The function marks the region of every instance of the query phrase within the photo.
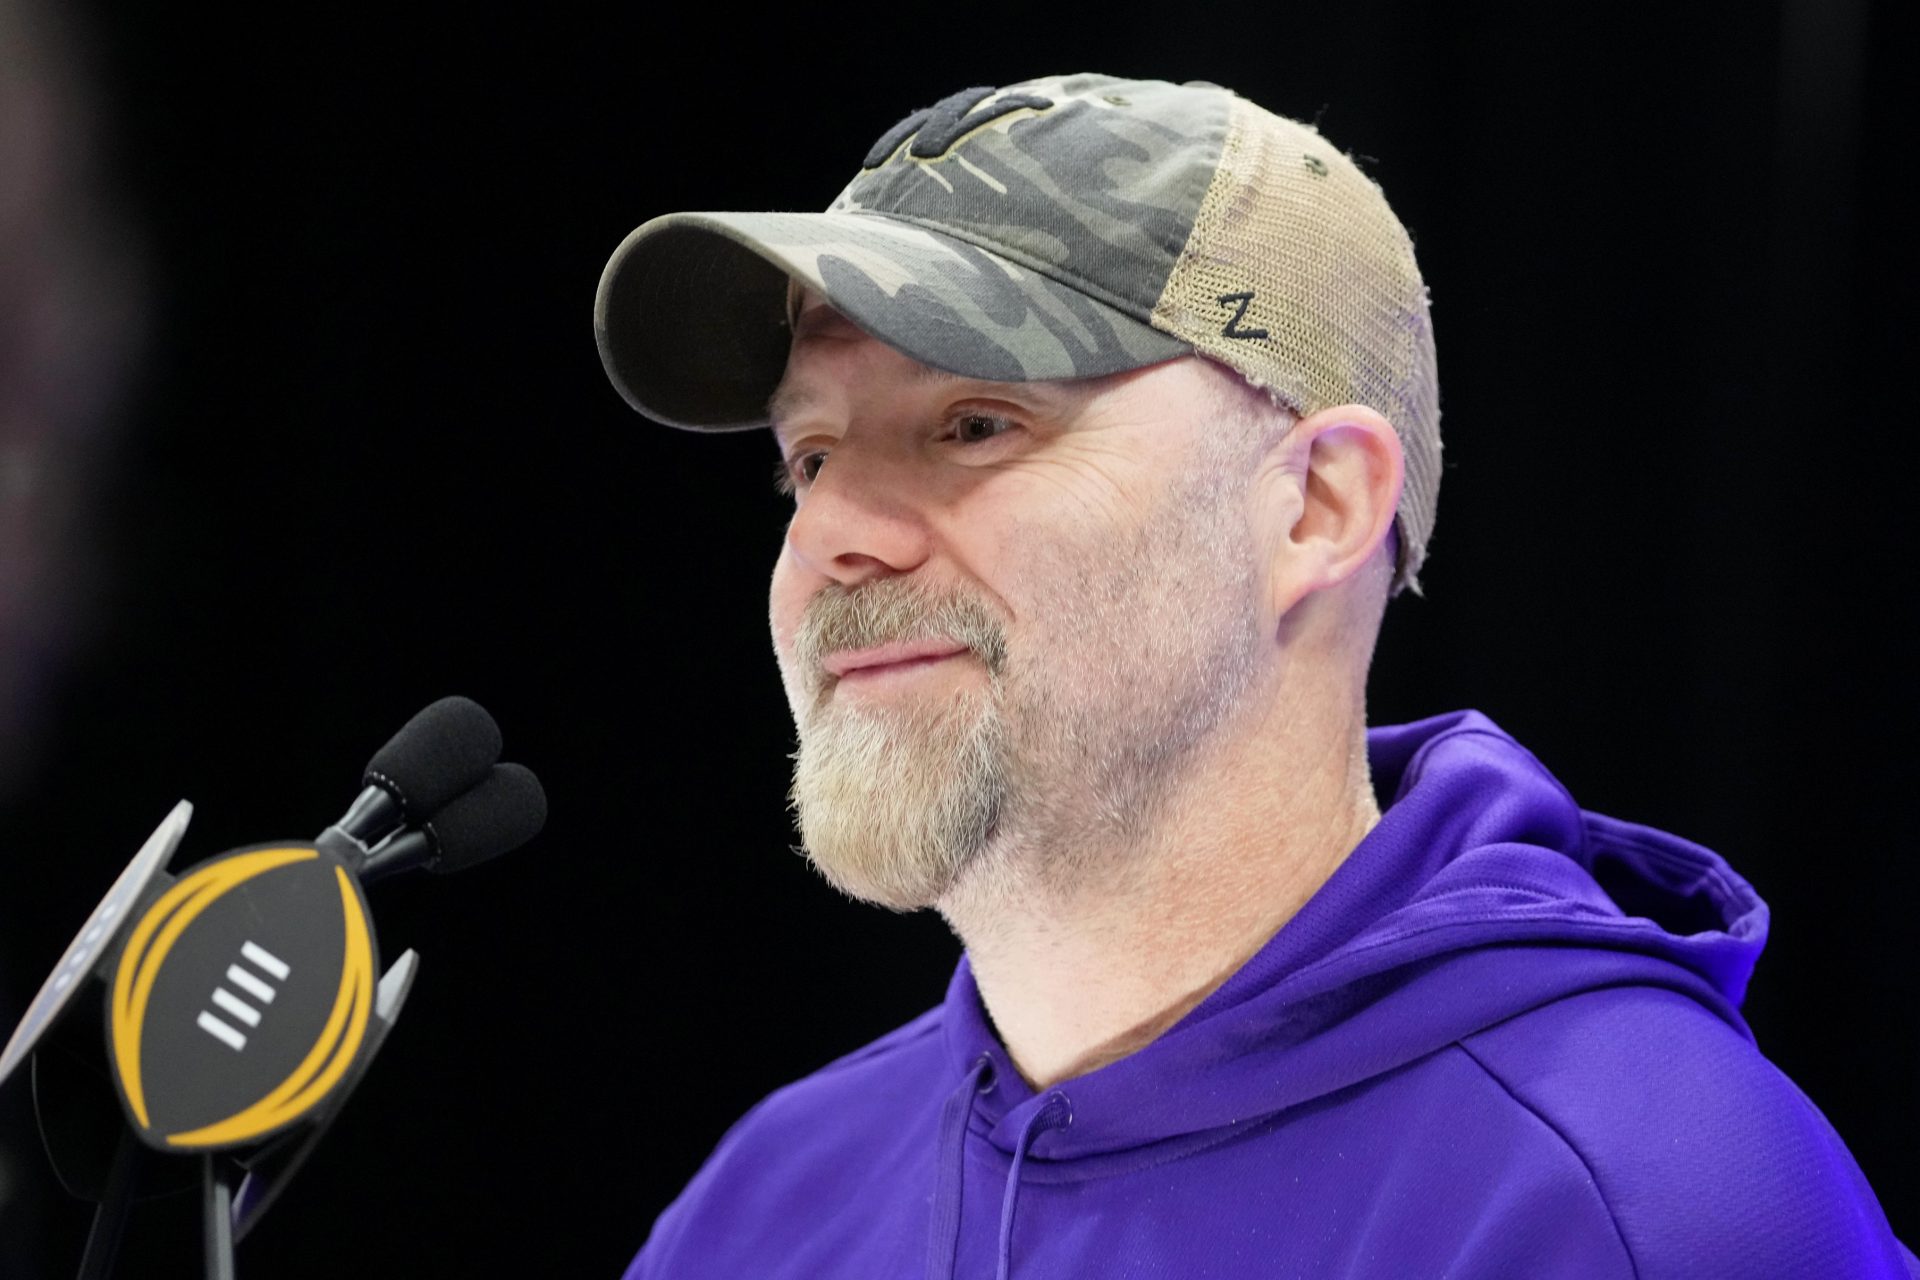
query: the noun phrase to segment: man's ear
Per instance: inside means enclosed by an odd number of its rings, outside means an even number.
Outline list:
[[[1279,448],[1287,452],[1282,471],[1291,481],[1288,498],[1278,509],[1282,523],[1269,567],[1274,615],[1283,616],[1310,593],[1347,581],[1371,560],[1391,531],[1404,479],[1404,454],[1396,431],[1377,411],[1361,405],[1347,404],[1319,410],[1298,421]]]

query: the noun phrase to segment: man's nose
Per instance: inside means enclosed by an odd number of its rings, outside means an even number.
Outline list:
[[[794,556],[811,571],[847,586],[918,568],[929,556],[930,537],[907,462],[843,440],[821,465],[788,526],[787,541]]]

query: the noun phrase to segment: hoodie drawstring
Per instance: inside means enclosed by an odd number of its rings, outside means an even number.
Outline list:
[[[994,1071],[991,1057],[983,1053],[943,1105],[939,1139],[940,1165],[937,1176],[926,1273],[928,1280],[951,1279],[956,1266],[961,1218],[961,1201],[965,1175],[965,1137],[975,1098],[993,1087]]]
[[[1012,1164],[1003,1196],[999,1245],[998,1280],[1010,1280],[1012,1242],[1016,1203],[1023,1163],[1034,1141],[1041,1132],[1052,1129],[1064,1129],[1072,1123],[1072,1107],[1066,1096],[1056,1090],[1049,1095],[1046,1103],[1029,1117],[1016,1142]]]

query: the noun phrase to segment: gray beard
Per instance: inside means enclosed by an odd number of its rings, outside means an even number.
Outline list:
[[[806,854],[817,871],[848,896],[905,912],[937,902],[988,845],[1004,809],[1009,788],[1007,731],[992,691],[968,690],[948,704],[919,714],[829,710],[799,737],[791,796]]]

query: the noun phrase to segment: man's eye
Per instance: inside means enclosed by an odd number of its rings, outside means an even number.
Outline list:
[[[782,494],[793,495],[799,483],[811,484],[815,479],[827,455],[823,449],[798,454],[777,464],[775,468],[775,486]]]
[[[992,414],[970,413],[955,419],[953,427],[954,439],[963,444],[979,443],[997,436],[1013,428],[1014,424],[1010,419]]]

